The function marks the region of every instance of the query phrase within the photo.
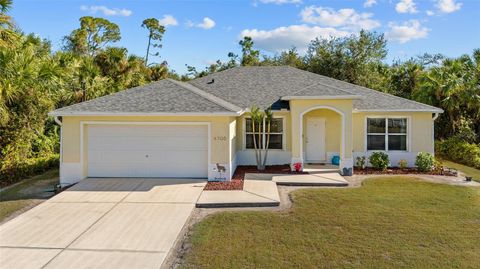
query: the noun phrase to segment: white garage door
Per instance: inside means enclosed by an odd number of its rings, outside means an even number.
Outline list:
[[[183,125],[90,125],[88,129],[88,177],[183,177],[206,178],[208,169],[207,161],[208,157],[208,130],[206,125],[191,126]]]

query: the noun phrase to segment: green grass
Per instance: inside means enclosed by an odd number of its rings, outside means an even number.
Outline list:
[[[10,188],[0,191],[0,222],[1,222],[13,214],[18,211],[32,206],[52,196],[54,192],[50,192],[57,183],[58,185],[58,169],[52,169],[42,174],[24,180]]]
[[[424,182],[413,178],[405,177],[367,179],[361,188],[329,189],[308,189],[296,191],[292,194],[294,202],[292,210],[284,212],[224,212],[208,217],[195,226],[190,242],[192,246],[186,257],[185,268],[477,268],[480,263],[480,188],[454,186]]]
[[[442,160],[442,164],[447,167],[456,169],[464,173],[465,175],[470,176],[474,179],[473,180],[480,182],[480,170],[467,166],[453,162],[445,160]]]

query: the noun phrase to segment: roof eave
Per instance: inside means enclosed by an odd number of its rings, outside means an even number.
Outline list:
[[[321,96],[285,96],[281,97],[281,100],[319,100],[317,99],[324,100],[347,100],[358,99],[362,99],[365,97],[358,95],[334,95],[332,96],[325,95]]]
[[[71,112],[65,111],[52,111],[47,114],[50,116],[56,117],[59,116],[239,116],[246,112],[242,110],[237,112],[152,112],[148,113],[142,112],[91,112],[85,111],[81,112],[75,111]]]
[[[373,112],[422,112],[439,113],[443,113],[444,111],[445,110],[432,108],[433,109],[354,109],[353,111],[354,113]]]

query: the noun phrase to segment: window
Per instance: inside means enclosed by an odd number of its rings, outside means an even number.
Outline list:
[[[283,118],[273,118],[270,124],[270,132],[269,149],[283,149],[283,141],[284,129]],[[252,126],[252,122],[250,118],[245,118],[245,145],[246,149],[254,149],[253,133]],[[257,132],[256,137],[257,148],[261,148],[263,144],[263,140],[267,138],[265,133],[265,138],[262,133],[259,140],[258,130],[254,130]],[[261,124],[260,129],[262,130],[268,127]],[[258,128],[258,126],[255,127]]]
[[[407,151],[407,118],[367,118],[367,150],[374,150],[397,151]]]

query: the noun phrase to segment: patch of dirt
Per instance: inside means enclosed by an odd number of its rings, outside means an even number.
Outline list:
[[[204,190],[243,190],[243,184],[244,178],[246,173],[255,173],[278,174],[309,174],[306,172],[301,172],[291,171],[290,166],[288,165],[273,165],[271,166],[267,166],[265,170],[258,170],[256,166],[238,166],[236,169],[231,181],[209,181],[205,186]]]

